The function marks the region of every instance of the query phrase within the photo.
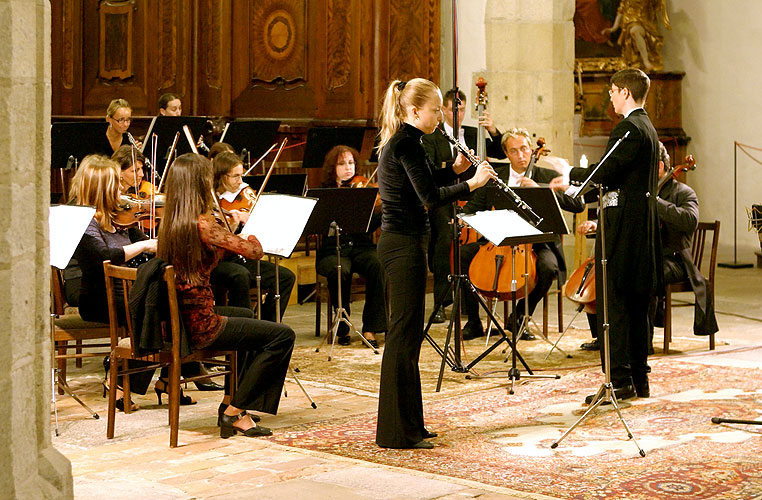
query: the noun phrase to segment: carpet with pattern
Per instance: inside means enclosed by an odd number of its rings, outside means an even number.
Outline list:
[[[719,366],[708,366],[674,357],[652,360],[651,398],[622,402],[622,415],[647,456],[642,459],[634,442],[628,439],[624,426],[610,406],[590,414],[554,451],[549,446],[584,413],[583,396],[598,389],[603,379],[598,368],[582,368],[566,374],[559,380],[522,380],[513,396],[492,380],[492,387],[433,398],[425,394],[426,427],[439,433],[434,450],[391,450],[378,448],[374,443],[375,407],[367,413],[290,427],[269,438],[278,443],[384,464],[477,481],[528,493],[542,494],[563,499],[751,499],[762,495],[762,427],[729,424],[715,425],[709,420],[714,416],[754,419],[762,414],[762,371]]]

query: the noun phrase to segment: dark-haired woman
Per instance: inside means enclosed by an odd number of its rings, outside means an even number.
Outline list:
[[[227,307],[215,308],[210,281],[210,272],[226,252],[235,252],[249,259],[260,259],[263,255],[261,246],[254,236],[243,237],[232,233],[219,226],[211,212],[213,204],[212,164],[204,156],[188,153],[176,159],[167,174],[167,196],[164,219],[159,232],[158,256],[174,267],[177,278],[177,290],[182,318],[193,348],[232,349],[238,351],[239,384],[232,399],[224,398],[219,409],[221,437],[226,438],[240,432],[246,436],[259,436],[272,434],[269,429],[257,425],[246,410],[276,414],[294,343],[294,331],[287,326],[278,323],[256,320],[250,309]]]
[[[371,218],[369,232],[358,234],[341,234],[341,253],[342,307],[350,314],[351,274],[356,273],[365,278],[366,284],[365,302],[362,318],[363,323],[361,332],[373,347],[378,348],[376,334],[386,332],[387,327],[385,291],[385,279],[371,235],[381,224],[381,206],[377,205]],[[338,144],[327,153],[323,165],[325,179],[321,187],[332,188],[350,187],[350,182],[354,177],[359,155],[356,149]],[[330,237],[324,234],[316,256],[316,272],[326,277],[332,304],[338,304],[338,288],[337,251],[334,237]],[[347,325],[343,322],[339,324],[338,341],[339,345],[350,345],[350,337]],[[366,217],[371,214],[357,214]]]

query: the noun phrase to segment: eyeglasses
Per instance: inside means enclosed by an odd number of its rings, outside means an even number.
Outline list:
[[[242,179],[243,175],[244,174],[234,174],[236,175],[230,174],[226,174],[227,177],[233,179]]]
[[[609,89],[608,92],[609,96],[612,97],[615,91],[616,92],[620,92],[625,89],[621,88],[618,88],[616,89]]]
[[[129,123],[131,123],[131,117],[116,119],[112,117],[110,118],[120,124]]]
[[[514,156],[518,154],[520,152],[524,154],[530,153],[531,149],[527,146],[522,146],[518,149],[514,148],[510,148],[507,152],[508,155]]]

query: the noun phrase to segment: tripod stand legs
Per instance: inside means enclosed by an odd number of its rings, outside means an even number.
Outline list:
[[[608,403],[612,404],[620,421],[626,430],[628,439],[631,439],[637,448],[641,457],[645,457],[646,453],[639,445],[628,425],[621,414],[620,408],[615,395],[613,385],[610,381],[602,384],[595,396],[591,405],[579,419],[557,440],[551,446],[552,449],[557,448],[561,441],[567,437],[588,415],[602,404]]]
[[[315,401],[311,397],[302,384],[296,373],[298,371],[298,367],[296,370],[292,368],[290,363],[288,369],[290,373],[294,380],[310,402],[313,409],[317,408]],[[284,396],[288,398],[288,392],[284,385]]]
[[[331,330],[331,336],[332,340],[331,344],[331,348],[329,352],[328,361],[332,361],[332,354],[338,334],[339,325],[343,323],[348,326],[350,333],[354,333],[358,335],[364,344],[373,351],[374,354],[379,354],[379,351],[371,345],[369,341],[356,329],[351,321],[347,312],[343,307],[339,307],[336,312],[336,316]],[[319,344],[316,348],[315,352],[319,352],[320,346]],[[326,336],[325,343],[328,343],[328,336]]]

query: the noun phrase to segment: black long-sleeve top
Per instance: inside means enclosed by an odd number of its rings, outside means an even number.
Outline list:
[[[125,265],[125,255],[123,247],[132,243],[147,239],[146,235],[138,228],[130,228],[126,230],[117,230],[114,234],[103,230],[94,217],[85,232],[74,254],[81,268],[82,276],[79,303],[79,312],[83,319],[91,321],[109,322],[108,317],[105,280],[103,268],[103,262],[108,259],[115,265]]]
[[[451,202],[468,193],[470,189],[465,181],[447,187],[443,184],[457,180],[456,174],[450,169],[435,169],[420,142],[424,132],[406,122],[392,137],[382,150],[379,159],[379,189],[382,202],[382,231],[412,235],[425,234],[429,231],[429,222],[424,209],[433,208]]]

